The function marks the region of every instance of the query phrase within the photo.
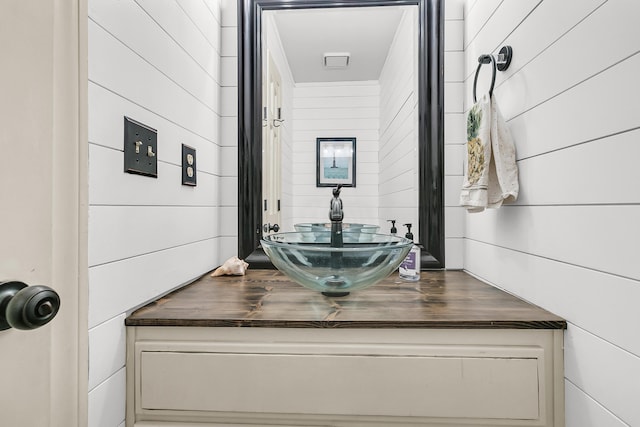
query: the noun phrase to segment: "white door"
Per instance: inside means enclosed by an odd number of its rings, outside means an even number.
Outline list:
[[[263,103],[266,107],[265,115],[266,119],[263,123],[263,222],[263,231],[266,235],[278,230],[281,222],[281,145],[280,141],[284,120],[282,114],[282,91],[280,74],[269,52],[268,54],[267,78],[262,81],[266,82],[263,92]]]
[[[86,426],[87,376],[87,303],[86,224],[87,220],[86,49],[86,0],[65,1],[61,0],[43,1],[1,0],[0,5],[0,250],[0,282],[9,280],[50,287],[60,295],[61,305],[56,317],[48,323],[34,330],[5,329],[0,331],[0,425],[9,427],[67,427]]]

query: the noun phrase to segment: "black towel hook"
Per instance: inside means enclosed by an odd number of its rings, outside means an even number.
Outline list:
[[[512,47],[507,45],[502,47],[498,53],[497,57],[491,54],[482,54],[478,59],[479,63],[475,74],[473,88],[473,99],[474,103],[477,102],[476,93],[477,82],[480,70],[483,64],[492,64],[492,76],[491,85],[489,91],[489,96],[491,97],[493,92],[496,76],[496,70],[505,71],[509,66],[511,62],[513,54]]]

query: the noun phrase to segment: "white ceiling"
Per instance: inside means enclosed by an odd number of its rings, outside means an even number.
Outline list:
[[[384,6],[382,7],[369,7],[326,9],[281,10],[267,12],[274,14],[276,25],[295,83],[313,82],[377,80],[381,71],[404,9],[411,6],[396,7]],[[328,69],[323,67],[323,55],[327,52],[350,52],[350,65],[345,69]]]

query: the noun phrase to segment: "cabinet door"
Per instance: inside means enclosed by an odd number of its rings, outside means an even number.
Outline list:
[[[169,422],[142,421],[135,424],[134,427],[309,427],[305,426],[288,424],[240,424],[232,423],[234,424],[224,423],[199,423]],[[314,427],[332,427],[328,425],[314,425]]]
[[[164,410],[185,411],[218,411],[223,412],[360,416],[423,417],[535,420],[539,418],[539,391],[542,387],[536,358],[399,356],[217,353],[199,353],[143,351],[140,358],[142,377],[139,383],[140,409],[144,411]]]

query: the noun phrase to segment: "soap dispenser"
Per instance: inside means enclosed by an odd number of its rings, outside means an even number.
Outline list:
[[[409,253],[399,267],[399,275],[401,279],[411,281],[418,281],[420,278],[420,247],[414,243]],[[407,228],[406,238],[413,241],[413,235],[411,231],[412,224],[404,224]]]
[[[387,220],[387,222],[391,222],[392,224],[392,226],[390,230],[390,234],[394,236],[397,234],[397,227],[396,229],[395,224],[396,220]]]

